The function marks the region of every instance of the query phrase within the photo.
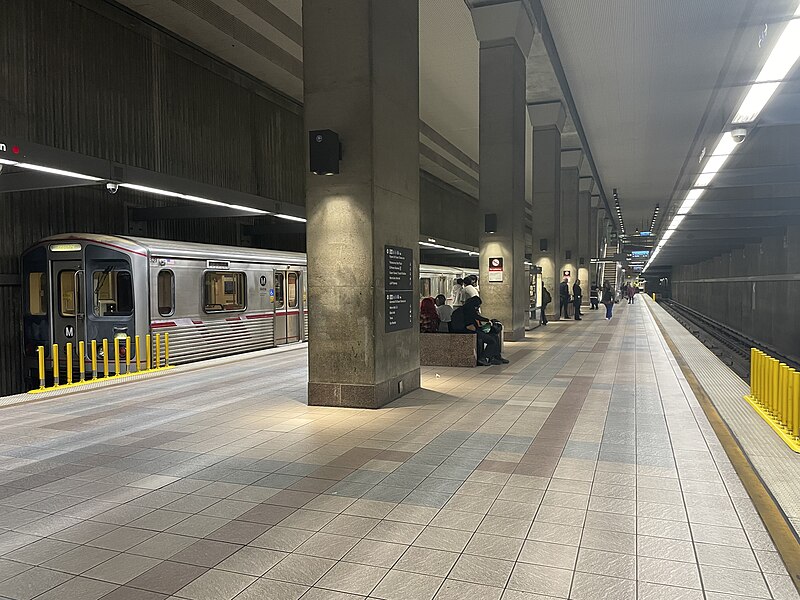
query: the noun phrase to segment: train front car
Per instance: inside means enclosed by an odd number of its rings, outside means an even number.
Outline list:
[[[58,352],[59,372],[65,373],[67,361],[67,344],[71,344],[71,361],[74,372],[79,372],[81,360],[87,372],[91,369],[91,340],[98,342],[98,358],[102,363],[103,351],[102,340],[107,340],[112,352],[114,339],[147,334],[147,275],[148,263],[146,250],[134,243],[118,237],[91,235],[66,235],[46,238],[25,252],[22,257],[23,297],[23,329],[27,377],[31,386],[39,384],[38,348],[43,346],[46,372],[52,373],[54,351]],[[125,346],[123,342],[120,352],[124,361]],[[84,351],[80,356],[81,341]]]

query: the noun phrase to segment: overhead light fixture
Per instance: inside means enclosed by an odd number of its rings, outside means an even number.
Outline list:
[[[103,179],[96,177],[83,174],[49,167],[35,164],[13,161],[5,159],[0,159],[0,164],[19,167],[20,168],[55,175],[72,178],[98,182],[103,181]]]
[[[796,9],[793,18],[788,22],[759,74],[743,100],[732,122],[736,124],[750,123],[756,120],[763,109],[772,97],[781,83],[786,77],[800,56],[800,3]]]
[[[726,132],[721,138],[717,145],[712,153],[712,156],[729,155],[733,153],[737,147],[739,142],[736,141],[731,132]]]
[[[670,228],[662,234],[662,236],[661,240],[659,244],[659,247],[663,245],[674,233],[675,229]]]
[[[697,178],[695,182],[694,187],[707,187],[711,182],[716,175],[716,173],[701,173]]]
[[[218,206],[264,215],[270,214],[269,212],[260,209],[242,206],[243,205],[232,204],[177,192],[129,183],[118,183],[119,187],[166,197],[181,199],[192,202],[209,205]]]
[[[726,155],[712,155],[706,163],[702,171],[703,174],[708,174],[712,173],[715,174],[719,172],[730,157],[732,155],[728,154]]]
[[[673,219],[668,228],[668,230],[673,230],[677,229],[677,228],[684,219],[686,215],[677,214]]]
[[[291,221],[302,222],[304,223],[308,220],[304,218],[286,214],[276,213],[274,216],[282,219]]]

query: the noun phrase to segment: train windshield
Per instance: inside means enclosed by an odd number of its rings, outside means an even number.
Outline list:
[[[131,274],[127,271],[114,271],[111,266],[101,271],[93,271],[93,299],[94,315],[102,316],[130,315],[133,311],[133,295]]]

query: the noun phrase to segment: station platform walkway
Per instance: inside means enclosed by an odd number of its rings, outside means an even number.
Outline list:
[[[586,311],[583,322],[552,322],[505,348],[510,365],[471,369],[425,368],[422,388],[378,411],[305,406],[306,354],[303,350],[236,360],[217,365],[0,409],[0,598],[55,600],[231,600],[351,600],[370,598],[389,600],[548,600],[723,600],[800,598],[784,562],[694,391],[668,341],[669,318],[643,297],[632,306],[618,305],[610,323],[601,311]]]

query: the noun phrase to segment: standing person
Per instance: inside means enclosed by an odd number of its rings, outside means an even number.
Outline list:
[[[636,288],[631,284],[629,284],[627,290],[627,294],[628,304],[634,304],[635,300],[635,298]]]
[[[599,288],[596,281],[591,285],[590,294],[590,304],[591,302],[590,310],[598,310],[599,298]]]
[[[479,295],[476,285],[477,281],[477,277],[473,275],[469,275],[464,278],[464,285],[463,289],[464,297],[464,303],[468,299]]]
[[[540,320],[541,325],[547,325],[548,321],[546,316],[546,312],[548,304],[552,301],[552,297],[550,293],[546,288],[544,284],[542,284],[542,300]]]
[[[444,295],[440,294],[435,297],[436,310],[439,318],[439,332],[449,332],[453,307],[446,304],[446,299]]]
[[[420,310],[420,333],[434,333],[438,332],[440,322],[435,303],[433,298],[428,297],[421,299]]]
[[[463,291],[464,283],[464,278],[457,278],[453,286],[452,291],[452,306],[455,308],[463,305],[464,301],[464,295]]]
[[[568,277],[565,276],[559,287],[559,297],[560,301],[559,312],[559,321],[563,315],[564,319],[569,319],[568,309],[570,302],[570,294],[569,290]]]
[[[606,307],[606,320],[610,321],[612,317],[613,308],[614,300],[614,291],[612,288],[610,283],[606,280],[603,285],[601,301]]]
[[[580,281],[578,278],[572,288],[573,295],[574,317],[575,320],[578,321],[582,320],[581,306],[582,298],[582,289],[580,285]]]

